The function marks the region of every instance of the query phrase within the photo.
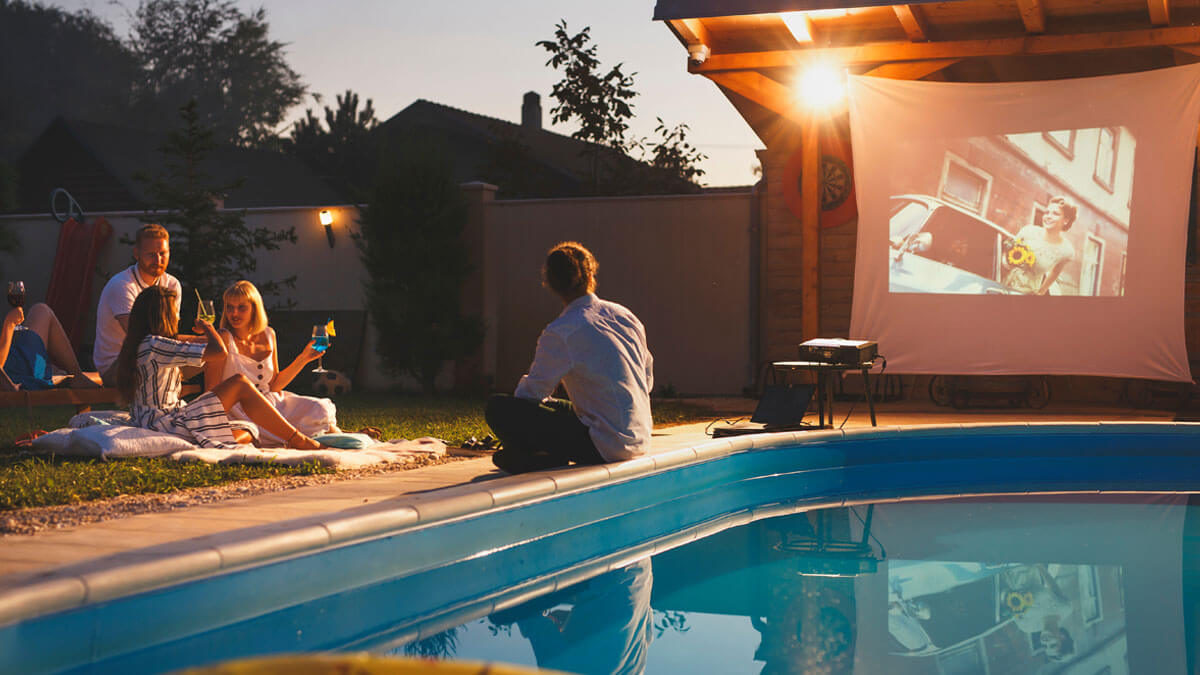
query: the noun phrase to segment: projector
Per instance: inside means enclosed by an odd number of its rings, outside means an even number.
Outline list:
[[[873,362],[878,354],[877,343],[869,340],[852,340],[841,338],[816,338],[799,343],[799,358],[804,361],[854,366]]]

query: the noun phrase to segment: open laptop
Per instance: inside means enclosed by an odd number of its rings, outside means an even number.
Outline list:
[[[714,438],[745,434],[818,428],[803,422],[803,418],[811,401],[815,388],[815,384],[772,384],[766,386],[749,421],[732,424],[715,426],[712,430]]]

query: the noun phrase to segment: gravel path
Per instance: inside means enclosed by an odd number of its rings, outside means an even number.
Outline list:
[[[239,481],[208,487],[187,489],[165,494],[124,495],[113,498],[58,506],[29,508],[0,513],[0,535],[26,535],[38,532],[142,514],[168,511],[259,494],[348,480],[462,460],[469,457],[445,456],[441,457],[418,457],[402,466],[388,465],[307,476],[287,476]]]

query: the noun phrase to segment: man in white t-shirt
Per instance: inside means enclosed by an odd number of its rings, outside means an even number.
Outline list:
[[[166,229],[157,224],[148,224],[138,230],[133,250],[135,264],[117,274],[108,281],[101,293],[97,312],[96,333],[93,355],[94,364],[106,386],[115,386],[115,365],[128,328],[128,316],[136,296],[148,286],[155,284],[175,291],[175,309],[178,314],[180,307],[181,287],[180,282],[166,271],[170,256],[169,235]]]

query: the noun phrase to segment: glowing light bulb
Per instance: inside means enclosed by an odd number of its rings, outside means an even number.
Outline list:
[[[799,76],[798,85],[795,90],[796,97],[802,103],[813,108],[828,108],[842,101],[845,96],[845,76],[843,71],[829,63],[814,63],[806,66]]]

